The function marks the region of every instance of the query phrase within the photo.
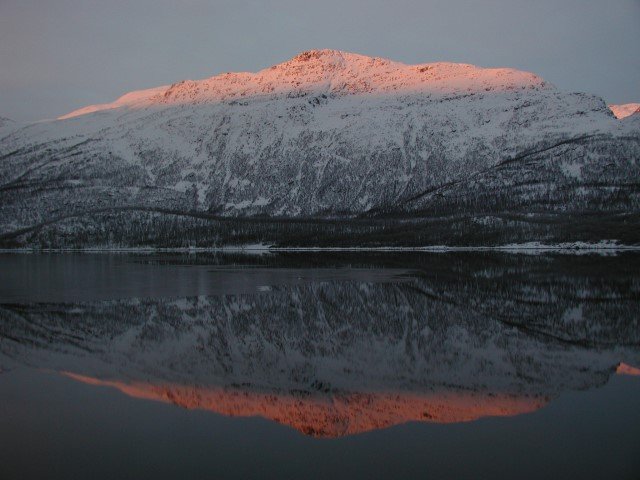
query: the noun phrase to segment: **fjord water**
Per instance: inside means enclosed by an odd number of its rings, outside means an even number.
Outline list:
[[[96,254],[0,255],[0,478],[498,478],[636,478],[640,468],[640,286],[640,254],[611,255],[464,253],[216,255]]]

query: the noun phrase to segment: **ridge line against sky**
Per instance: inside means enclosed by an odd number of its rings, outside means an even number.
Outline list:
[[[305,50],[328,48],[387,58],[409,64],[445,61],[468,63],[484,67],[509,67],[532,72],[566,91],[581,91],[602,96],[608,104],[640,102],[640,55],[636,54],[640,39],[640,0],[540,0],[533,2],[522,0],[403,0],[326,0],[313,2],[301,0],[109,0],[0,0],[0,116],[26,121],[53,118],[86,105],[111,102],[126,92],[168,84],[185,79],[202,79],[227,71],[257,71],[288,59]]]

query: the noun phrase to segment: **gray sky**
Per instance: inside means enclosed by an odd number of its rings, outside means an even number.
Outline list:
[[[84,105],[110,101],[128,91],[172,83],[179,80],[205,78],[224,71],[255,71],[287,59],[306,49],[331,48],[384,57],[408,63],[443,61],[465,62],[483,66],[507,66],[534,72],[564,90],[597,93],[610,103],[640,102],[640,0],[270,0],[0,0],[0,115],[22,121],[55,117]]]

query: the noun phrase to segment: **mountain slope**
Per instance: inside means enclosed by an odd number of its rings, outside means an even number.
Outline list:
[[[535,240],[597,240],[608,238],[637,243],[640,171],[640,126],[637,121],[617,121],[603,100],[589,95],[563,93],[533,74],[507,69],[485,69],[468,65],[444,63],[410,65],[331,50],[311,51],[257,73],[231,73],[128,94],[111,104],[87,107],[56,120],[28,126],[0,140],[0,240],[6,245],[178,245],[195,242],[206,245],[260,241],[282,244],[409,244],[442,243],[483,244]],[[398,219],[410,217],[410,229]]]

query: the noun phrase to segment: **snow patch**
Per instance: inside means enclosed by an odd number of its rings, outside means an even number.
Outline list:
[[[574,178],[578,180],[582,178],[582,165],[578,163],[561,163],[561,169],[565,176]]]

